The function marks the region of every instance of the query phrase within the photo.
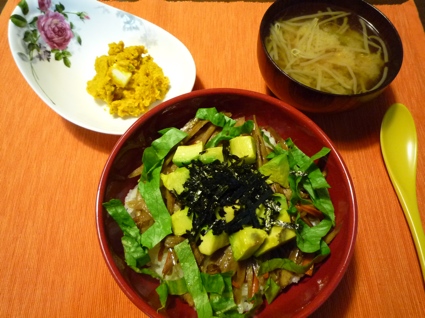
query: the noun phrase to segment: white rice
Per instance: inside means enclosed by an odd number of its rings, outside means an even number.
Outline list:
[[[134,213],[133,215],[134,209],[128,206],[128,202],[130,201],[134,201],[137,197],[138,193],[138,186],[135,186],[134,188],[129,191],[124,200],[124,205],[128,213],[133,217],[134,217]]]

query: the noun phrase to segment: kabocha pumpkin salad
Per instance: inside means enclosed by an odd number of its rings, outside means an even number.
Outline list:
[[[197,111],[196,116],[181,129],[171,128],[160,131],[160,137],[143,151],[142,165],[128,177],[139,177],[138,185],[130,191],[123,202],[114,198],[103,205],[123,231],[122,241],[126,263],[135,271],[158,279],[160,283],[156,290],[163,307],[167,305],[168,295],[177,295],[194,307],[199,317],[226,316],[251,317],[265,301],[269,304],[289,285],[297,282],[305,275],[313,275],[318,263],[322,262],[330,253],[328,245],[336,234],[334,210],[328,191],[329,185],[317,162],[329,154],[330,149],[324,148],[312,157],[308,157],[289,138],[285,140],[270,127],[258,127],[255,116],[251,121],[244,118],[232,119],[230,114],[218,112],[215,108],[202,108]]]

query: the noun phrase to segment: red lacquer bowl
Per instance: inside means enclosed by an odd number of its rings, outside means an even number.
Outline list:
[[[327,162],[328,181],[331,186],[330,194],[334,204],[337,224],[342,229],[330,245],[331,254],[312,277],[305,277],[297,284],[287,289],[270,305],[265,306],[257,317],[304,317],[314,312],[331,294],[337,286],[346,271],[353,253],[357,230],[357,209],[355,193],[348,170],[333,143],[316,124],[296,109],[277,99],[260,93],[236,89],[207,89],[196,91],[168,100],[142,116],[119,140],[113,149],[102,173],[97,195],[96,210],[96,221],[98,237],[103,255],[110,272],[122,290],[137,307],[151,317],[197,317],[195,311],[177,298],[172,298],[167,309],[157,312],[159,300],[155,290],[158,284],[154,279],[134,272],[124,262],[121,241],[122,232],[114,221],[102,206],[103,202],[116,198],[123,200],[128,191],[136,185],[138,178],[128,179],[127,175],[140,165],[143,149],[159,136],[158,131],[168,127],[181,127],[194,116],[198,108],[215,107],[219,110],[231,112],[235,116],[244,115],[248,117],[255,115],[259,124],[271,126],[284,138],[291,137],[295,144],[309,156],[313,155],[323,147],[327,147],[332,150]]]

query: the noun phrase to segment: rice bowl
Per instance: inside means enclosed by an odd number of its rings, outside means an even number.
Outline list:
[[[214,105],[220,110],[228,110],[235,114],[256,115],[261,124],[269,124],[279,132],[292,137],[296,143],[312,155],[320,146],[326,146],[333,150],[327,164],[330,168],[329,181],[340,186],[331,188],[331,194],[335,201],[337,224],[341,226],[341,231],[331,244],[332,254],[321,266],[312,278],[304,279],[297,285],[293,286],[281,295],[270,305],[264,307],[259,316],[276,316],[300,314],[310,314],[330,295],[342,277],[351,258],[353,245],[355,240],[357,224],[355,196],[350,177],[342,160],[332,143],[317,126],[295,109],[273,98],[260,94],[242,90],[220,89],[193,92],[176,98],[148,113],[125,133],[116,145],[104,169],[98,191],[96,216],[99,239],[104,257],[111,272],[120,287],[135,304],[146,313],[153,316],[160,316],[156,309],[160,307],[159,301],[153,294],[157,284],[153,279],[133,272],[123,261],[123,251],[120,239],[122,234],[116,224],[102,207],[102,203],[113,197],[117,197],[123,200],[130,190],[135,187],[135,182],[118,176],[126,176],[140,164],[141,150],[152,141],[158,130],[170,126],[181,127],[199,108]],[[168,308],[162,313],[170,316],[195,315],[194,310],[175,297]],[[133,150],[124,154],[119,150],[130,145],[134,146]],[[302,299],[296,295],[307,293],[311,296]]]

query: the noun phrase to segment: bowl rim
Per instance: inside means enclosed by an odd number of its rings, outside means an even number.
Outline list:
[[[375,6],[363,0],[350,0],[350,2],[357,2],[372,12],[373,12],[389,25],[390,28],[393,32],[392,36],[399,45],[396,47],[400,50],[399,61],[396,65],[397,69],[394,69],[394,74],[386,79],[380,86],[368,91],[356,94],[337,94],[316,89],[297,80],[292,77],[282,69],[281,69],[270,55],[265,46],[265,36],[267,28],[269,28],[270,24],[266,19],[269,15],[273,16],[275,21],[278,13],[273,11],[282,2],[289,1],[287,0],[275,0],[267,9],[263,15],[260,23],[259,32],[259,40],[261,43],[261,47],[268,61],[271,62],[276,70],[291,81],[304,88],[318,94],[322,94],[326,96],[349,98],[356,97],[354,98],[370,95],[379,92],[392,83],[392,82],[397,76],[401,69],[404,57],[404,50],[402,41],[399,32],[389,18],[380,10]],[[298,3],[302,2],[327,3],[327,0],[321,0],[317,1],[311,0],[299,0]],[[344,4],[338,3],[337,5],[344,8]],[[375,26],[367,20],[372,26]]]
[[[109,271],[122,291],[138,308],[151,317],[160,317],[161,315],[138,295],[122,275],[120,270],[114,260],[113,254],[109,248],[108,241],[104,224],[104,209],[102,205],[109,172],[110,171],[120,149],[127,139],[131,137],[134,133],[138,131],[140,125],[156,115],[174,104],[187,99],[191,99],[204,96],[231,95],[248,97],[277,105],[292,113],[296,117],[305,122],[307,127],[314,126],[316,131],[330,146],[335,158],[342,170],[348,186],[349,198],[348,202],[351,212],[347,221],[351,224],[347,229],[350,240],[348,245],[345,251],[339,268],[332,276],[329,283],[326,284],[326,293],[322,292],[318,294],[309,302],[307,307],[303,307],[300,312],[298,312],[292,317],[304,317],[310,315],[320,307],[332,294],[337,287],[344,276],[352,259],[357,236],[358,224],[358,209],[356,195],[353,181],[346,165],[342,157],[331,140],[316,123],[300,111],[287,103],[274,97],[257,92],[244,89],[232,88],[211,88],[209,89],[202,89],[183,94],[166,101],[148,112],[136,121],[119,139],[114,146],[102,170],[98,185],[95,208],[95,219],[97,236],[103,258],[107,265]]]

